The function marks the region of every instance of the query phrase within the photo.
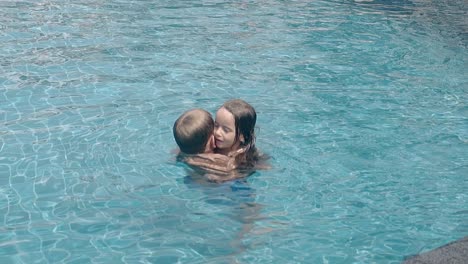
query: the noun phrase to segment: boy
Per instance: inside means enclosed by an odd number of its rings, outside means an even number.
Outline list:
[[[209,172],[205,176],[210,180],[221,180],[220,176],[224,176],[227,174],[232,174],[235,167],[235,158],[213,153],[215,147],[215,143],[213,134],[214,128],[214,122],[210,113],[202,109],[197,108],[184,112],[175,122],[173,128],[173,134],[176,142],[180,149],[177,159],[190,165],[196,169],[200,169],[204,172]]]
[[[213,134],[214,126],[214,122],[210,113],[202,109],[192,109],[182,114],[175,122],[173,128],[173,134],[176,142],[183,153],[188,154],[213,153],[215,147]]]

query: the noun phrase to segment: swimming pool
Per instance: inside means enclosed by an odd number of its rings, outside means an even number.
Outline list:
[[[434,248],[468,234],[467,105],[467,26],[465,1],[301,1],[118,1],[53,1],[0,1],[0,220],[0,263],[373,263],[399,263],[404,257]],[[243,98],[256,108],[258,115],[257,146],[271,156],[272,170],[257,172],[246,180],[214,185],[201,185],[191,181],[184,166],[174,162],[171,126],[182,110],[202,106],[213,113],[224,101],[234,97]]]

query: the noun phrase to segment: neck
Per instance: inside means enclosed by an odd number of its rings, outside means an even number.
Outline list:
[[[216,149],[216,153],[224,155],[228,155],[231,150],[229,149]]]

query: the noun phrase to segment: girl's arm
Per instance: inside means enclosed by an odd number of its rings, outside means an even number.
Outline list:
[[[234,170],[237,168],[234,158],[219,154],[208,153],[210,154],[203,154],[193,155],[185,157],[184,161],[190,165],[195,166],[208,171],[212,171],[225,174]]]
[[[208,174],[205,175],[205,176],[207,180],[215,182],[220,183],[237,179],[246,177],[249,174],[244,173],[240,173],[240,172],[236,170],[233,170],[226,175]]]

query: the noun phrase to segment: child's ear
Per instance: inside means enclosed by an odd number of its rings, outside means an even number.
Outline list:
[[[215,139],[213,134],[210,138],[210,143],[213,149],[216,148]]]
[[[214,151],[212,150],[214,150],[216,146],[215,145],[215,140],[213,135],[211,136],[210,136],[206,144],[205,148],[204,153],[210,153]]]

